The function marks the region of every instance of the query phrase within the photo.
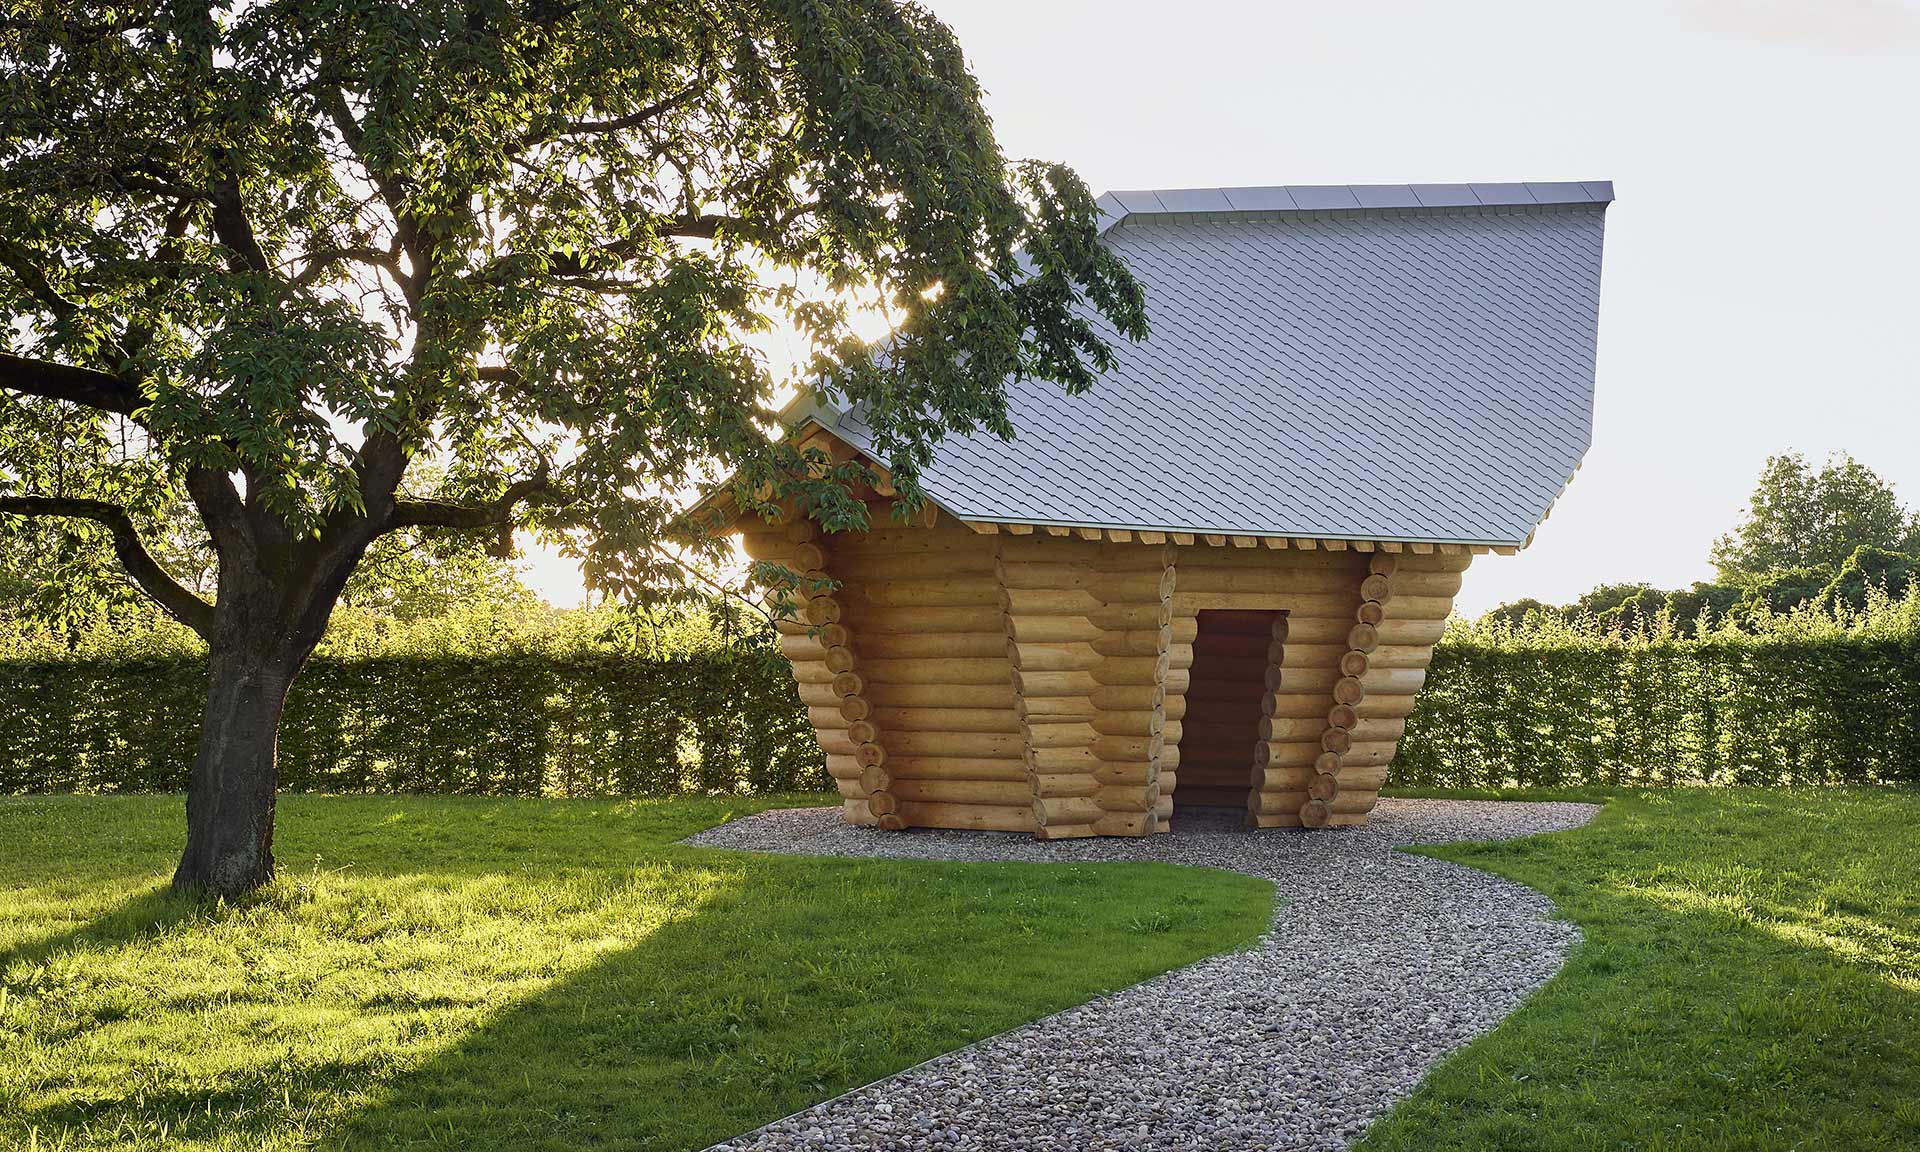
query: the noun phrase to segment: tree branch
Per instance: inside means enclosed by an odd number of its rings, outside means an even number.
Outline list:
[[[560,490],[552,485],[544,467],[537,476],[512,483],[498,499],[482,504],[460,504],[441,500],[396,498],[388,522],[388,529],[407,527],[435,527],[469,531],[497,531],[500,537],[493,554],[503,557],[511,553],[511,535],[513,511],[517,505],[537,498],[557,496]]]
[[[131,416],[138,409],[145,406],[146,400],[134,385],[118,376],[96,370],[0,353],[0,389],[52,399],[62,400],[103,411]]]
[[[246,215],[237,175],[233,170],[227,170],[220,173],[209,186],[208,197],[212,205],[211,222],[216,236],[237,258],[238,269],[263,273],[269,271],[270,264]]]
[[[641,126],[684,105],[709,88],[703,77],[676,93],[622,116],[596,121],[570,121],[559,126],[555,136],[611,134]]]
[[[120,506],[96,499],[31,496],[0,496],[0,514],[28,517],[74,518],[90,520],[105,526],[112,534],[115,554],[126,573],[142,591],[176,619],[210,641],[214,631],[214,608],[170,576],[145,548],[127,512]]]

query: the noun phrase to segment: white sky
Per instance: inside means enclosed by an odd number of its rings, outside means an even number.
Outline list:
[[[1732,527],[1767,454],[1795,448],[1816,459],[1843,448],[1894,482],[1908,500],[1919,495],[1920,229],[1910,203],[1920,186],[1913,113],[1920,109],[1920,4],[1874,0],[1697,0],[1674,3],[1240,3],[1193,0],[1177,5],[1049,0],[931,0],[967,50],[1008,155],[1065,160],[1095,189],[1277,184],[1613,179],[1618,200],[1608,213],[1594,449],[1531,548],[1517,557],[1483,557],[1469,573],[1457,607],[1469,615],[1522,595],[1562,603],[1600,582],[1639,580],[1670,588],[1710,577],[1710,539]],[[550,558],[534,557],[528,578],[558,603],[578,600],[578,577]]]

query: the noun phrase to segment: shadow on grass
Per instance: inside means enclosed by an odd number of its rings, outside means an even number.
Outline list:
[[[37,965],[65,952],[81,948],[109,948],[126,945],[161,934],[179,924],[196,919],[209,923],[224,913],[224,908],[175,894],[168,883],[162,883],[130,895],[112,908],[67,930],[0,949],[0,973],[17,964]]]
[[[1265,924],[1272,889],[1231,876],[1218,890],[1191,896],[1192,872],[1163,865],[1116,865],[1153,882],[1108,887],[1115,874],[1091,867],[772,859],[748,862],[749,883],[708,903],[699,916],[672,923],[506,1009],[441,1056],[395,1079],[371,1106],[346,1119],[336,1131],[337,1146],[351,1149],[442,1148],[666,1150],[704,1147],[947,1051],[1251,939]],[[1241,934],[1222,938],[1227,910],[1246,913]]]

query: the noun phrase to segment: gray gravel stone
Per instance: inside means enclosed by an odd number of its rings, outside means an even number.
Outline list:
[[[713,847],[843,856],[1052,862],[1143,859],[1238,870],[1274,881],[1280,901],[1270,931],[1248,951],[1223,954],[957,1050],[714,1147],[729,1152],[805,1149],[1072,1150],[1257,1150],[1346,1148],[1445,1055],[1493,1027],[1558,970],[1579,935],[1540,893],[1473,869],[1394,851],[1399,845],[1510,838],[1577,827],[1598,811],[1590,805],[1384,799],[1364,828],[1244,832],[1238,812],[1182,811],[1172,833],[1145,839],[1100,838],[1047,843],[1012,834],[928,830],[888,833],[841,824],[837,809],[772,810],[697,834],[688,842]]]

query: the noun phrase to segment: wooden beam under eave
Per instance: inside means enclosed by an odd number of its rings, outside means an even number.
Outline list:
[[[1034,530],[1034,526],[1030,524],[1008,524],[1003,527],[1008,534],[1020,536],[1031,535]]]
[[[1203,534],[1203,538],[1209,546],[1218,547],[1226,546],[1227,538],[1224,534]]]
[[[966,526],[976,533],[981,534],[995,534],[999,532],[1001,527],[997,522],[975,521],[962,521]]]
[[[1323,547],[1329,551],[1345,551],[1348,547],[1348,541],[1341,539],[1327,539],[1322,541]]]
[[[1192,545],[1195,540],[1194,533],[1174,532],[1170,534],[1175,544],[1180,545]]]

